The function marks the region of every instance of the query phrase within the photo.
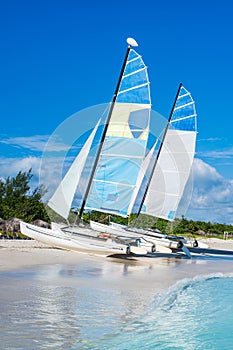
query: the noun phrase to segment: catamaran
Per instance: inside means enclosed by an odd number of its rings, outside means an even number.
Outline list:
[[[97,210],[111,214],[117,214],[125,217],[129,215],[132,207],[132,198],[141,166],[145,158],[146,146],[148,140],[151,104],[149,82],[147,69],[140,55],[132,48],[138,46],[134,39],[127,38],[128,47],[118,82],[109,110],[95,156],[95,160],[89,175],[88,181],[82,193],[82,202],[79,216],[81,220],[84,209]],[[90,228],[77,225],[73,227],[64,227],[53,225],[51,230],[39,228],[33,225],[21,222],[21,232],[30,237],[57,247],[72,249],[82,248],[109,252],[116,251],[127,253],[144,254],[155,251],[155,244],[142,237],[116,233],[108,237],[104,236],[102,231],[96,231]],[[85,166],[95,138],[101,122],[100,120],[93,130],[76,158],[60,184],[48,202],[48,206],[61,216],[67,220],[77,187],[83,175],[83,170]]]
[[[195,148],[197,128],[195,103],[189,91],[180,83],[176,96],[166,127],[163,134],[161,142],[157,140],[143,161],[131,201],[132,212],[137,212],[137,218],[141,212],[158,218],[162,218],[171,221],[175,218],[176,213],[190,175],[192,165],[195,152]],[[190,242],[180,237],[174,236],[172,237],[157,231],[150,231],[133,227],[118,225],[112,223],[105,228],[106,232],[125,232],[133,234],[137,233],[151,240],[157,245],[162,245],[174,250],[181,249],[190,257],[187,247],[197,246],[197,241]],[[104,225],[100,223],[91,222],[91,227],[96,230],[100,229],[104,230]]]

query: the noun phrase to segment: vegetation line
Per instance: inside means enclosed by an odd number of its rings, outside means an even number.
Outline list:
[[[25,172],[20,172],[14,177],[9,177],[6,179],[0,179],[0,237],[13,238],[25,238],[19,232],[19,219],[29,223],[36,223],[39,225],[47,225],[49,227],[50,220],[57,222],[64,220],[42,203],[42,198],[46,192],[43,186],[39,186],[33,190],[30,187],[30,181],[32,177],[32,170]],[[138,226],[146,228],[157,229],[164,233],[179,235],[209,236],[223,238],[224,232],[228,232],[230,239],[233,235],[233,225],[189,220],[184,217],[179,219],[175,219],[173,223],[169,223],[165,220],[161,219],[157,219],[148,215],[141,214],[138,221]],[[106,219],[106,214],[95,211],[83,214],[84,221],[88,222],[91,220],[102,222],[107,219],[109,222],[109,217]],[[133,226],[137,215],[133,214],[127,219],[115,216],[111,216],[111,221],[121,224],[129,225]],[[69,222],[72,222],[72,218],[76,217],[75,209],[70,212]]]

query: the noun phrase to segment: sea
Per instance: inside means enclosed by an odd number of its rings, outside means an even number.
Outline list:
[[[184,277],[187,267],[191,269],[193,264],[187,265],[180,278],[163,289],[152,277],[154,272],[151,268],[146,271],[142,267],[139,274],[135,265],[133,270],[125,265],[120,267],[119,276],[111,279],[111,275],[116,274],[118,270],[118,264],[111,265],[113,268],[106,269],[108,262],[100,265],[93,263],[87,267],[76,265],[44,265],[12,271],[0,271],[0,349],[34,349],[67,349],[71,350],[80,349],[100,350],[105,349],[117,350],[144,349],[167,349],[172,350],[177,349],[202,350],[233,349],[233,273],[201,273],[190,278]],[[167,267],[161,266],[162,273],[159,278],[166,277]],[[169,271],[177,273],[177,266],[171,266]],[[146,273],[147,278],[139,280]],[[227,264],[232,264],[233,260],[229,260]]]

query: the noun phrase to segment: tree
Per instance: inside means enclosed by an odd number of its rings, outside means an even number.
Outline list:
[[[36,187],[32,192],[29,184],[32,177],[31,169],[27,172],[20,172],[14,177],[8,177],[5,181],[0,179],[0,217],[6,220],[10,218],[16,217],[28,222],[31,222],[37,219],[48,221],[49,219],[41,199],[45,192],[43,186]]]

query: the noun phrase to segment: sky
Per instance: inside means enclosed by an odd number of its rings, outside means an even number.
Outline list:
[[[70,116],[85,108],[110,101],[114,92],[127,46],[126,37],[134,37],[140,43],[137,49],[147,66],[151,85],[152,108],[164,116],[168,118],[180,81],[191,92],[196,104],[198,116],[198,130],[196,152],[193,169],[193,196],[186,216],[191,219],[233,224],[233,139],[232,135],[233,33],[233,4],[231,0],[176,0],[156,0],[134,1],[120,0],[116,2],[103,1],[47,0],[36,1],[22,0],[11,0],[0,3],[0,26],[1,44],[0,65],[1,77],[0,84],[1,118],[0,141],[0,177],[14,176],[21,170],[25,171],[31,168],[36,180],[43,150],[49,137],[60,124]],[[83,120],[79,123],[88,124],[89,120]]]

